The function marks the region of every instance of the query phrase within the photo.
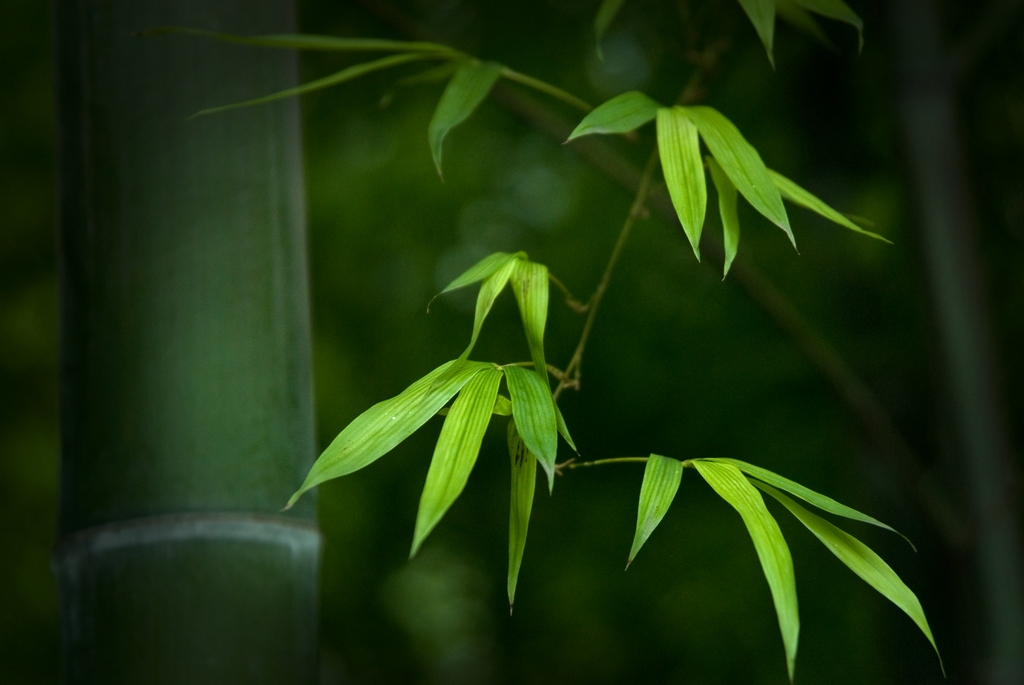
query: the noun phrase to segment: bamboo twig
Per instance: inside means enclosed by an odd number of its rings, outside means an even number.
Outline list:
[[[950,546],[956,548],[965,535],[947,495],[925,477],[924,470],[915,454],[900,432],[885,406],[840,354],[807,320],[784,294],[744,254],[737,254],[730,270],[730,281],[742,287],[748,295],[790,339],[811,365],[823,376],[859,423],[876,449],[892,463],[923,510]],[[556,113],[535,97],[500,82],[490,92],[493,100],[521,118],[526,123],[560,143],[564,142],[575,127],[575,123]],[[642,170],[604,141],[592,136],[573,141],[572,149],[580,158],[628,191],[637,192],[642,180]],[[414,21],[385,0],[360,0],[361,4],[372,14],[408,38],[429,41],[433,37]],[[667,193],[651,191],[648,205],[673,226],[679,223]],[[701,247],[710,257],[704,264],[720,263],[724,257],[723,244],[714,234]]]

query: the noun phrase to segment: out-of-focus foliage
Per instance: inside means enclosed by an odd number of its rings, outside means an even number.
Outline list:
[[[319,506],[325,537],[321,611],[325,682],[550,683],[786,682],[772,600],[740,520],[705,487],[679,496],[627,574],[621,556],[635,531],[634,511],[644,469],[631,464],[573,471],[560,480],[553,496],[536,495],[512,619],[507,612],[509,465],[504,431],[489,429],[467,488],[412,563],[396,540],[411,539],[420,492],[443,419],[432,419],[383,461],[320,489]],[[820,22],[837,52],[780,23],[774,41],[775,71],[738,2],[690,0],[687,23],[670,0],[627,1],[603,38],[603,62],[594,54],[594,1],[502,3],[412,0],[398,3],[443,42],[545,79],[595,103],[633,89],[671,103],[692,68],[684,63],[690,32],[730,31],[735,40],[707,102],[730,117],[771,167],[835,207],[872,219],[895,246],[866,241],[808,212],[790,213],[802,254],[796,255],[762,217],[740,202],[743,249],[871,384],[936,478],[953,471],[943,452],[947,430],[935,413],[932,338],[894,120],[893,72],[881,1],[853,3],[867,27],[862,55],[847,27]],[[592,290],[629,206],[630,194],[490,100],[445,140],[445,184],[439,183],[425,133],[444,83],[393,84],[423,66],[381,74],[303,99],[315,326],[315,368],[321,447],[363,410],[461,352],[472,329],[474,294],[454,292],[424,311],[431,297],[468,266],[490,252],[526,250],[580,297]],[[862,535],[922,599],[953,683],[967,679],[971,627],[958,615],[962,569],[945,554],[893,468],[877,458],[831,389],[735,282],[696,260],[680,228],[652,219],[637,224],[603,306],[585,360],[581,393],[566,392],[561,404],[585,459],[654,452],[687,458],[733,457],[781,472],[892,523],[919,544],[919,555],[882,530]],[[57,669],[56,601],[47,558],[53,542],[57,438],[50,35],[45,3],[0,3],[0,60],[7,75],[0,113],[0,486],[3,490],[0,638],[0,683],[52,683]],[[982,218],[980,235],[1012,427],[1024,425],[1024,278],[1024,74],[1024,42],[1009,36],[963,89],[963,121]],[[931,647],[899,610],[825,554],[796,521],[768,502],[791,546],[800,587],[802,635],[797,682],[864,683],[941,682]],[[345,36],[402,36],[354,3],[303,1],[302,31]],[[514,296],[497,298],[473,358],[530,358]],[[562,366],[572,352],[582,319],[554,298],[546,332],[548,362]],[[304,57],[304,81],[356,64],[354,56],[314,54]],[[943,2],[952,39],[982,11],[981,3]],[[655,142],[651,127],[612,145],[639,165]],[[706,235],[718,233],[717,212],[709,212]]]
[[[0,608],[0,682],[13,684],[54,682],[58,663],[56,585],[48,567],[56,526],[57,456],[58,449],[56,359],[56,282],[54,262],[54,200],[52,86],[50,79],[49,17],[46,3],[0,2],[0,64],[4,74],[3,93],[0,97]]]

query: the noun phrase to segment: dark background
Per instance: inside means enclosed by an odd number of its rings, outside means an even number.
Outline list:
[[[575,471],[556,483],[554,497],[537,496],[513,618],[506,607],[508,468],[502,425],[492,427],[468,487],[412,563],[405,560],[438,422],[433,422],[373,467],[319,488],[320,520],[325,536],[321,586],[324,681],[331,683],[787,682],[782,647],[768,589],[740,519],[690,472],[668,516],[627,573],[621,572],[632,536],[642,467],[627,465]],[[466,266],[494,250],[526,250],[582,298],[594,288],[633,195],[492,100],[448,138],[444,184],[433,169],[424,133],[441,84],[392,89],[399,72],[387,72],[303,99],[312,277],[316,398],[321,446],[367,406],[393,394],[463,349],[470,333],[472,292],[443,297],[425,314],[426,302]],[[917,555],[894,536],[853,524],[844,526],[882,554],[920,596],[953,683],[974,682],[981,653],[968,543],[952,544],[912,496],[915,488],[868,441],[845,403],[761,308],[709,258],[698,265],[678,226],[654,218],[638,223],[609,291],[584,362],[583,390],[566,394],[561,406],[584,459],[655,453],[681,458],[724,456],[761,464],[888,522],[916,541]],[[795,207],[790,213],[800,255],[778,230],[743,204],[740,254],[753,260],[869,384],[908,441],[925,474],[960,508],[962,477],[942,399],[943,376],[895,107],[901,86],[882,2],[853,3],[866,22],[866,48],[858,57],[854,30],[823,21],[834,51],[780,23],[774,71],[736,2],[694,2],[689,28],[733,41],[706,101],[732,118],[768,163],[841,210],[870,218],[895,246],[866,240]],[[49,558],[54,541],[57,470],[55,223],[50,21],[47,3],[2,0],[0,15],[0,550],[0,683],[52,683],[58,676],[57,611]],[[595,103],[632,88],[671,102],[691,73],[677,2],[630,0],[606,37],[604,64],[594,58],[591,24],[596,1],[488,3],[419,0],[399,7],[438,39],[545,79]],[[994,34],[981,62],[960,87],[961,127],[978,221],[977,242],[995,341],[998,377],[1015,453],[1020,454],[1024,407],[1024,32],[1015,21]],[[909,619],[842,567],[809,533],[777,511],[795,560],[803,626],[797,682],[864,683],[941,682],[934,652]],[[399,29],[356,3],[307,0],[299,5],[304,32],[404,38]],[[473,357],[504,362],[528,357],[512,298],[505,294],[495,307]],[[548,361],[565,366],[583,322],[553,294],[547,339]],[[989,3],[942,2],[948,42],[955,45]],[[315,78],[354,60],[317,54],[303,61],[303,78]],[[648,126],[637,143],[611,140],[613,148],[640,164],[654,141]],[[719,230],[713,193],[706,233]],[[563,105],[547,103],[560,117],[579,117]]]

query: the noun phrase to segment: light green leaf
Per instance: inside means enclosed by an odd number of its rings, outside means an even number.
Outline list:
[[[507,589],[511,613],[513,608],[518,576],[522,561],[535,490],[536,478],[536,458],[528,449],[516,430],[515,420],[510,420],[508,427],[508,443],[511,462],[511,489],[509,527],[509,559]]]
[[[841,0],[794,0],[797,4],[810,11],[825,17],[847,23],[856,28],[858,32],[858,51],[863,49],[863,22],[857,14]]]
[[[699,106],[682,108],[687,116],[695,123],[709,150],[738,190],[756,210],[785,231],[794,246],[796,245],[780,193],[772,181],[760,156],[754,147],[745,139],[732,122],[712,107]]]
[[[423,541],[462,492],[477,458],[485,431],[490,420],[502,374],[500,369],[490,366],[475,374],[466,384],[454,402],[446,418],[436,445],[420,500],[410,558],[416,554]]]
[[[775,17],[775,0],[738,0],[741,6],[752,23],[766,50],[769,61],[774,69],[773,44]]]
[[[603,0],[595,17],[594,24],[594,32],[598,56],[603,60],[603,55],[601,49],[601,39],[616,16],[624,3],[624,0]]]
[[[548,310],[549,294],[549,283],[548,270],[545,265],[525,260],[517,260],[510,277],[511,285],[518,304],[530,352],[536,371],[544,383],[548,383],[547,370],[544,349],[544,335]]]
[[[683,471],[682,463],[678,460],[654,454],[651,454],[646,464],[639,500],[637,522],[635,534],[627,563],[627,569],[642,546],[662,520],[673,500],[679,487]]]
[[[349,81],[369,73],[411,62],[443,58],[440,53],[403,53],[382,58],[374,61],[357,64],[325,77],[291,88],[268,95],[241,102],[205,109],[191,116],[197,117],[270,102],[319,90]]]
[[[572,448],[574,452],[579,453],[571,436],[560,409],[557,404],[553,401],[556,417],[558,431],[566,442]]]
[[[518,258],[526,259],[526,252],[519,252],[512,254],[501,252],[495,252],[482,259],[455,279],[444,288],[439,295],[471,284],[486,278],[505,266],[511,261]]]
[[[491,275],[484,279],[479,291],[476,305],[473,330],[470,343],[460,358],[466,359],[475,345],[483,324],[497,297],[504,288],[516,266],[518,259],[510,259],[496,269]]]
[[[840,503],[831,498],[816,492],[802,485],[768,470],[739,460],[724,458],[712,458],[707,460],[733,465],[745,473],[757,479],[798,497],[819,508],[835,515],[873,525],[887,530],[901,536],[913,547],[912,543],[903,535],[883,522]]]
[[[512,412],[512,408],[510,399],[499,393],[496,398],[494,406],[492,410],[493,414],[503,416],[511,416]]]
[[[856,538],[804,508],[777,490],[766,484],[752,481],[754,485],[778,500],[806,526],[823,544],[857,575],[906,613],[915,623],[933,646],[942,666],[942,659],[918,598],[903,582],[893,570],[872,550]]]
[[[504,368],[518,432],[529,450],[535,455],[547,474],[549,486],[549,491],[553,490],[557,444],[557,424],[555,408],[548,385],[540,380],[538,375],[521,367],[507,366]]]
[[[740,227],[737,209],[737,191],[735,186],[718,163],[710,156],[706,158],[718,195],[720,214],[723,228],[724,258],[723,281],[728,272],[737,252],[740,235]]]
[[[396,397],[375,404],[352,421],[330,444],[315,462],[300,489],[293,494],[285,508],[291,507],[303,493],[325,481],[352,473],[366,466],[387,453],[419,428],[432,416],[474,376],[485,369],[495,368],[493,364],[481,362],[460,362],[456,360],[447,362],[414,383]],[[435,385],[437,379],[455,366],[460,367],[444,383]]]
[[[503,66],[493,62],[468,61],[461,64],[449,82],[436,108],[428,128],[428,138],[434,162],[439,174],[443,179],[442,166],[442,154],[443,142],[449,131],[466,120],[486,97],[501,74]]]
[[[717,493],[734,507],[741,516],[753,542],[771,591],[785,648],[789,679],[793,680],[799,633],[799,620],[794,571],[790,551],[775,520],[768,511],[761,496],[736,466],[726,463],[695,459],[692,464]]]
[[[811,193],[779,173],[769,169],[768,174],[774,184],[779,190],[783,198],[812,211],[829,220],[857,233],[891,244],[889,240],[875,233],[866,230],[862,228],[848,218],[831,207]]]
[[[586,115],[573,131],[566,142],[591,134],[612,134],[625,133],[636,129],[654,119],[660,105],[643,93],[636,91],[630,91],[614,97],[602,104]]]
[[[795,0],[776,0],[776,11],[779,17],[797,29],[810,35],[827,47],[833,47],[832,43],[813,16],[797,4]]]
[[[702,158],[700,152],[697,126],[685,115],[682,107],[659,108],[656,115],[658,148],[667,188],[680,221],[698,260],[700,256],[699,244],[706,210],[707,192]]]
[[[307,34],[283,34],[244,36],[176,26],[165,26],[141,32],[139,35],[148,36],[170,34],[184,34],[209,38],[226,42],[259,47],[284,48],[307,50],[357,52],[435,52],[455,55],[460,53],[450,47],[430,42],[413,42],[366,38],[353,38]]]

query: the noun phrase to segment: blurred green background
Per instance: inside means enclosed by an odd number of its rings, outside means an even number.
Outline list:
[[[492,426],[467,489],[412,562],[406,560],[419,495],[440,422],[433,422],[371,468],[319,488],[320,521],[325,537],[320,588],[324,683],[786,683],[785,661],[768,590],[740,518],[689,471],[670,513],[626,574],[622,570],[632,537],[642,467],[627,465],[573,471],[557,482],[553,498],[538,492],[513,617],[505,604],[509,467],[502,423]],[[900,86],[881,1],[853,3],[867,25],[863,54],[850,27],[824,22],[833,51],[782,24],[777,30],[775,71],[736,2],[692,2],[692,21],[684,23],[673,0],[630,0],[608,34],[601,63],[592,49],[593,0],[537,0],[515,3],[418,0],[396,6],[441,41],[550,81],[594,103],[633,88],[671,102],[693,69],[683,59],[689,29],[730,37],[733,45],[706,100],[732,118],[768,163],[841,210],[871,218],[895,246],[862,239],[798,208],[790,211],[800,255],[777,229],[743,205],[741,254],[755,262],[876,391],[931,479],[959,504],[961,479],[941,401],[942,376],[893,97]],[[425,305],[459,271],[493,250],[526,250],[583,299],[594,288],[633,196],[564,147],[490,100],[447,140],[444,184],[432,167],[425,132],[441,84],[393,88],[398,72],[386,72],[303,99],[313,304],[316,401],[321,447],[360,412],[462,351],[470,333],[473,293],[456,293]],[[679,228],[654,216],[637,224],[614,278],[585,358],[582,389],[560,403],[584,460],[655,452],[679,458],[722,456],[758,463],[889,522],[915,540],[919,553],[879,531],[846,525],[880,553],[920,596],[954,683],[975,682],[979,632],[968,552],[945,543],[891,463],[875,453],[844,403],[764,311],[710,259],[697,263]],[[0,60],[6,81],[0,103],[0,624],[0,683],[53,683],[59,670],[55,589],[48,562],[54,541],[57,470],[55,223],[50,18],[46,3],[0,1]],[[1024,415],[1024,61],[1020,24],[1000,36],[961,92],[961,121],[979,222],[977,237],[1014,452],[1020,455]],[[798,683],[940,683],[934,652],[909,619],[847,571],[803,529],[779,512],[795,561],[803,629],[797,668]],[[362,3],[305,0],[299,4],[303,31],[342,35],[405,37]],[[473,357],[503,362],[529,358],[512,298],[505,294],[495,307]],[[565,366],[583,322],[552,293],[547,339],[548,361]],[[985,8],[942,2],[952,43]],[[655,140],[650,126],[634,142],[609,141],[622,155],[640,164]],[[354,60],[316,54],[303,60],[303,78],[315,78]],[[707,231],[718,230],[712,199]],[[551,102],[561,117],[579,115]]]

